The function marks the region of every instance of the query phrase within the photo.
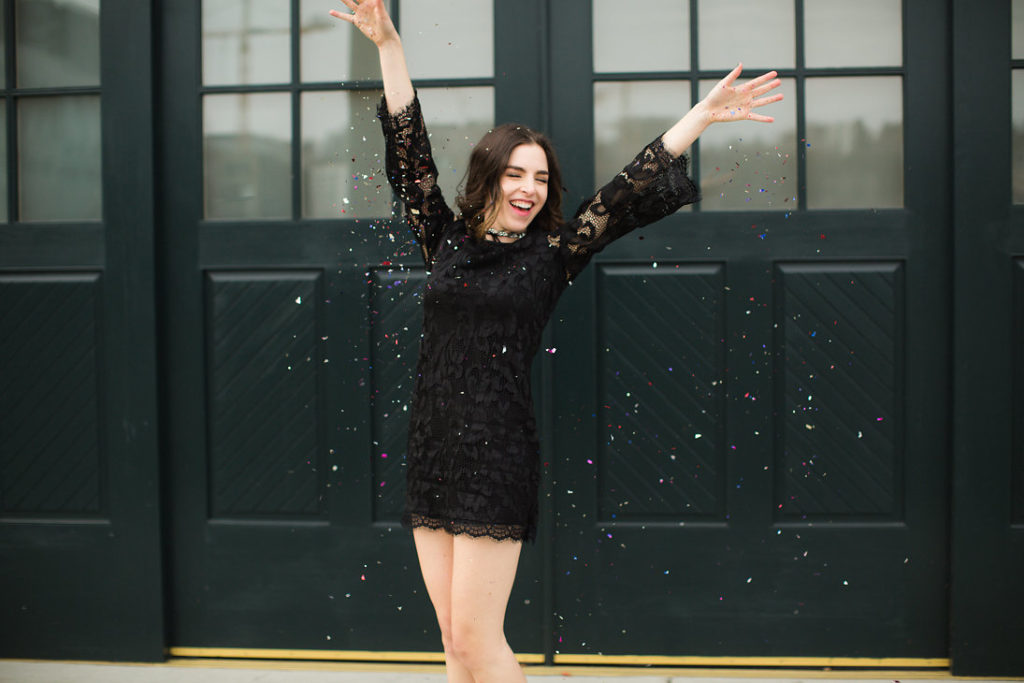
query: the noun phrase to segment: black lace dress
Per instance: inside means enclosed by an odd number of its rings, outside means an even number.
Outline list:
[[[499,539],[533,540],[538,524],[539,447],[530,391],[531,364],[540,344],[542,331],[562,292],[596,253],[617,238],[700,198],[697,189],[686,173],[686,157],[673,158],[658,139],[646,146],[630,164],[579,209],[557,234],[530,227],[524,237],[510,244],[472,238],[443,200],[418,99],[404,110],[391,116],[382,102],[379,113],[386,141],[386,168],[389,181],[405,204],[405,218],[421,248],[428,273],[423,295],[424,323],[411,414],[407,461],[407,493],[403,525]]]

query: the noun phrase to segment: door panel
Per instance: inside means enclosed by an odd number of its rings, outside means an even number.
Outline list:
[[[115,0],[44,6],[42,4],[3,2],[5,41],[8,56],[3,75],[3,209],[0,226],[0,567],[1,657],[24,657],[153,661],[163,658],[163,619],[160,535],[153,251],[154,217],[150,12],[147,4]],[[59,38],[72,25],[78,39],[62,45]]]
[[[555,317],[555,558],[556,662],[642,661],[687,663],[692,656],[777,657],[809,664],[831,657],[911,658],[934,665],[946,654],[946,412],[948,307],[934,291],[948,267],[949,216],[932,192],[943,181],[934,140],[941,138],[945,119],[928,114],[946,107],[939,83],[931,83],[935,43],[915,40],[927,24],[938,29],[921,2],[904,5],[907,48],[899,66],[821,70],[807,67],[798,41],[795,68],[779,70],[796,116],[797,160],[760,145],[755,123],[716,128],[707,157],[735,162],[726,175],[692,149],[693,171],[714,200],[679,213],[610,247],[566,294]],[[671,89],[688,82],[694,97],[723,72],[699,69],[701,32],[690,32],[692,71],[595,75],[584,49],[556,59],[553,136],[576,151],[566,163],[567,184],[586,190],[591,184],[596,129],[595,92],[609,80],[645,80]],[[878,131],[806,111],[825,76],[859,91],[877,81],[901,94],[895,131],[882,111]],[[553,7],[554,44],[589,45],[590,2]],[[893,154],[871,152],[893,143],[906,161],[896,191],[875,192],[872,163],[887,167]],[[823,159],[867,189],[858,196],[819,181]],[[844,207],[893,205],[905,208],[860,210]],[[864,137],[863,146],[847,144],[849,135]],[[720,193],[752,197],[741,202]]]
[[[268,72],[254,62],[250,73],[273,73],[274,83],[234,82],[201,83],[202,2],[163,5],[164,59],[166,226],[160,251],[166,343],[163,372],[166,387],[172,610],[168,640],[173,654],[261,648],[274,655],[361,658],[386,650],[417,659],[441,657],[439,631],[421,578],[410,533],[400,527],[408,414],[420,334],[420,290],[424,279],[420,253],[399,217],[383,172],[383,145],[375,115],[381,85],[377,68],[363,67],[367,55],[347,24],[315,18],[305,3],[293,0],[290,23],[274,28],[306,65]],[[524,112],[532,106],[518,77],[492,75],[442,79],[435,72],[417,81],[446,190],[454,186],[484,117],[486,127],[509,101]],[[508,617],[510,640],[518,652],[543,653],[541,555],[526,551]],[[449,69],[448,53],[427,64],[438,36],[426,31],[406,46],[422,66]],[[255,40],[249,26],[227,23],[209,34],[229,42]],[[324,81],[324,68],[310,63],[327,52],[333,56],[341,83]],[[521,7],[495,5],[496,21],[522,23]],[[467,10],[452,20],[455,32],[479,10],[477,3],[446,3]],[[341,55],[325,36],[329,31],[343,48]],[[402,3],[391,3],[401,26]],[[538,57],[533,54],[521,64],[527,71]]]

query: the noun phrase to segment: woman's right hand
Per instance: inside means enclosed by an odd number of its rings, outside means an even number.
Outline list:
[[[399,36],[385,8],[382,0],[340,0],[353,12],[345,13],[335,10],[329,10],[331,15],[352,24],[379,48],[390,41],[398,40]]]

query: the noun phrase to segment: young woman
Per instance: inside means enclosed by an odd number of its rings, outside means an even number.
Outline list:
[[[410,426],[404,523],[412,529],[422,573],[440,625],[449,682],[497,683],[526,680],[503,634],[504,617],[523,541],[533,539],[538,519],[539,450],[530,394],[530,367],[545,325],[561,293],[597,252],[615,239],[700,198],[686,171],[685,151],[710,122],[744,120],[772,122],[752,109],[782,99],[782,94],[766,95],[780,84],[773,71],[733,88],[742,66],[738,66],[676,124],[640,152],[626,168],[583,205],[570,221],[561,219],[561,173],[551,145],[543,135],[514,124],[501,125],[485,135],[473,149],[457,218],[442,198],[419,104],[407,71],[401,40],[380,0],[342,0],[351,13],[332,10],[331,14],[354,25],[378,47],[384,87],[384,100],[379,111],[386,141],[386,165],[389,181],[405,204],[405,216],[422,250],[428,273],[423,299],[424,323]]]

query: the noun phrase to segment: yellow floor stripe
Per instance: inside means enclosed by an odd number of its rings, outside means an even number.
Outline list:
[[[444,662],[444,654],[437,652],[397,652],[350,650],[335,651],[331,650],[312,650],[237,648],[177,647],[170,647],[167,651],[168,655],[174,657],[224,658],[237,659],[272,659],[386,662]],[[516,654],[519,662],[525,664],[544,664],[544,654]]]
[[[861,668],[887,668],[891,669],[912,668],[949,669],[951,661],[947,658],[869,658],[847,657],[722,657],[700,656],[600,655],[577,654],[556,654],[554,658],[555,664],[614,664],[642,666],[763,667],[811,667],[815,668],[838,667]]]
[[[555,654],[554,665],[582,665],[686,667],[735,668],[770,667],[774,668],[853,669],[884,669],[901,670],[912,669],[947,670],[951,667],[949,658],[897,658],[825,657],[743,657]],[[177,646],[168,648],[167,653],[170,657],[183,658],[250,660],[292,660],[339,662],[415,663],[443,663],[445,657],[439,652],[399,652],[389,651],[280,649],[187,647]],[[516,658],[523,664],[544,665],[543,654],[519,653]]]

